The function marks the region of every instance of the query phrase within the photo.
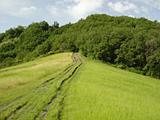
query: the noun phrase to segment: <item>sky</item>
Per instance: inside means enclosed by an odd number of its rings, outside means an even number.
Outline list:
[[[106,14],[114,16],[119,16],[123,15],[133,17],[143,17],[147,18],[151,20],[160,20],[160,0],[0,0],[0,32],[3,32],[8,29],[12,27],[17,27],[15,26],[21,25],[25,26],[30,24],[34,22],[37,22],[45,20],[46,21],[50,24],[53,24],[55,20],[56,21],[57,21],[62,25],[66,24],[70,22],[73,23],[79,20],[80,19],[92,14]]]

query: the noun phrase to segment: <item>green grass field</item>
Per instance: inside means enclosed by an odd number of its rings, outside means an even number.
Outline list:
[[[160,116],[160,82],[159,80],[144,76],[134,73],[118,69],[98,61],[87,60],[78,54],[66,53],[58,54],[38,59],[34,61],[16,66],[0,70],[0,120],[159,120]]]
[[[75,78],[74,82],[68,92],[68,94],[65,100],[65,106],[63,112],[63,119],[66,120],[124,120],[160,120],[160,81],[155,79],[126,71],[118,69],[97,61],[87,61],[81,70]]]

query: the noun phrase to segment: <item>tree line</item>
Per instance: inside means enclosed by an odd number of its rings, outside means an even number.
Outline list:
[[[44,21],[37,23],[33,23],[27,27],[19,26],[15,28],[12,28],[3,33],[0,34],[0,67],[11,66],[23,62],[29,61],[34,59],[40,56],[62,52],[70,51],[75,52],[81,52],[85,56],[94,59],[102,60],[102,61],[113,64],[120,68],[124,69],[128,69],[142,74],[160,78],[160,23],[156,21],[151,21],[144,18],[133,18],[125,16],[116,17],[103,14],[94,14],[96,15],[91,15],[84,19],[79,20],[77,23],[72,24],[70,23],[60,27],[59,26],[58,22],[56,22],[52,25],[50,25]]]

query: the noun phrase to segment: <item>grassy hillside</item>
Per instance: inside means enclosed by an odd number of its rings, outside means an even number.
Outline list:
[[[17,66],[4,69],[1,69],[0,74],[0,120],[9,120],[7,119],[15,120],[19,119],[23,120],[42,119],[47,116],[45,111],[46,111],[52,102],[54,102],[54,104],[53,105],[57,103],[56,101],[61,94],[62,89],[61,91],[63,85],[67,83],[74,73],[78,68],[80,64],[79,60],[76,54],[72,55],[72,53],[61,53],[63,54],[58,54],[43,58],[38,59],[38,60]],[[55,109],[58,110],[57,106]]]
[[[74,82],[68,92],[68,94],[64,101],[63,119],[66,120],[159,120],[160,116],[159,112],[160,110],[160,81],[147,77],[133,73],[121,70],[99,62],[95,61],[87,61],[76,77],[74,78]]]
[[[61,70],[61,69],[67,65],[72,63],[71,57],[71,53],[65,53],[63,54],[59,54],[53,55],[46,57],[38,59],[32,62],[30,62],[16,66],[3,69],[0,69],[0,79],[1,77],[0,84],[0,90],[6,89],[9,90],[13,88],[16,88],[17,86],[22,84],[22,85],[30,82],[37,81],[44,78],[49,75],[55,74],[56,72]]]
[[[0,70],[0,120],[70,120],[159,120],[160,116],[159,112],[160,108],[160,81],[155,79],[115,68],[103,63],[97,61],[89,60],[85,60],[78,54],[66,53],[62,53],[38,59],[34,61],[16,66]]]

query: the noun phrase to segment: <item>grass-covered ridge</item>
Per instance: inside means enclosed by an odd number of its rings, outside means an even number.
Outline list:
[[[9,66],[32,60],[40,56],[53,53],[57,53],[67,51],[77,52],[78,51],[84,55],[93,59],[97,59],[114,64],[118,65],[122,68],[127,69],[129,68],[142,74],[148,75],[159,78],[160,76],[160,23],[157,21],[151,21],[144,18],[133,18],[125,16],[116,17],[103,14],[97,15],[89,15],[85,20],[81,19],[77,23],[73,24],[68,24],[60,27],[56,21],[52,26],[45,21],[37,23],[33,23],[29,26],[25,27],[20,26],[16,28],[12,28],[8,30],[4,33],[0,34],[0,68],[2,67]]]
[[[38,59],[34,61],[16,66],[3,69],[1,69],[0,74],[0,120],[69,120],[136,120],[159,120],[160,116],[159,112],[160,108],[160,82],[156,79],[119,69],[106,64],[99,61],[89,60],[76,53],[61,53]]]
[[[63,116],[63,120],[159,120],[160,116],[159,112],[160,108],[160,82],[155,79],[130,72],[129,72],[112,67],[106,64],[102,63],[98,61],[87,61],[86,63],[78,74],[74,79],[74,82],[69,90],[64,104],[65,106],[62,114]]]

